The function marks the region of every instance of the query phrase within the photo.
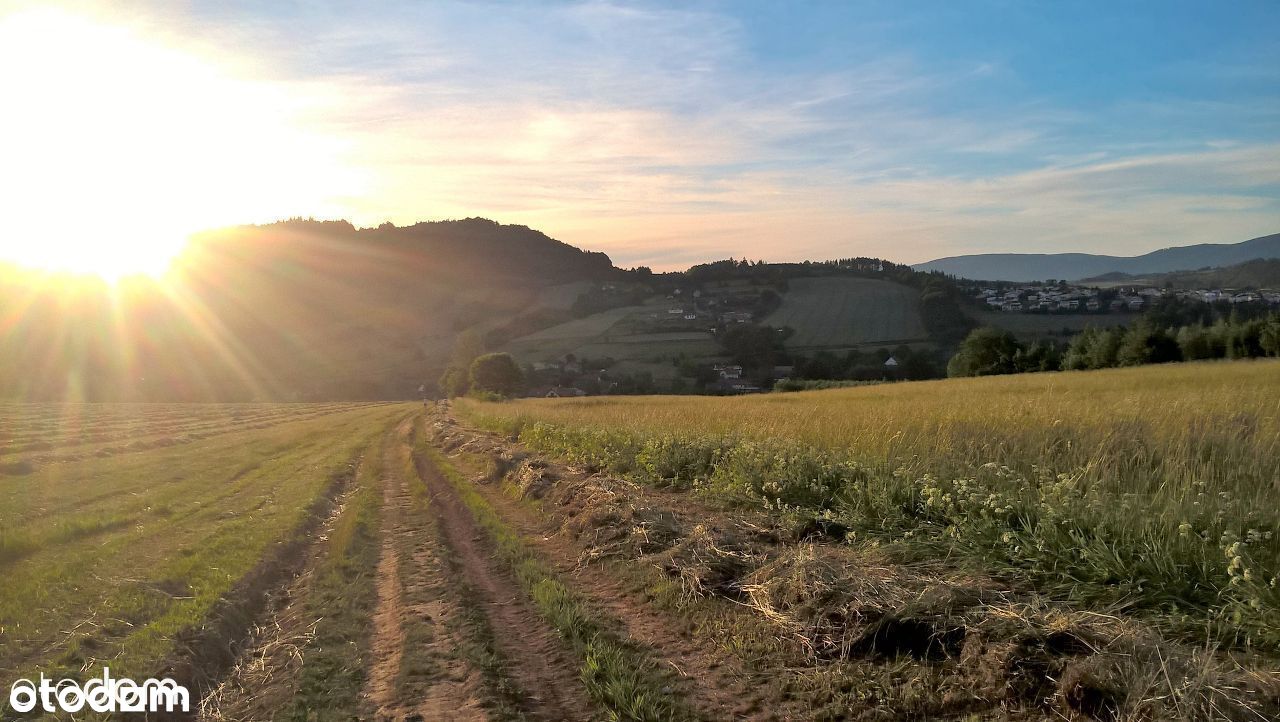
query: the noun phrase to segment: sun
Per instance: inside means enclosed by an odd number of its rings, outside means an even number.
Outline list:
[[[236,74],[225,67],[226,57],[203,57],[166,35],[107,18],[74,14],[60,9],[33,8],[0,15],[0,201],[0,259],[43,270],[96,274],[113,281],[134,274],[161,275],[196,230],[296,215],[324,215],[323,199],[343,185],[343,170],[332,141],[303,127],[300,115],[310,99],[298,97],[286,84]]]

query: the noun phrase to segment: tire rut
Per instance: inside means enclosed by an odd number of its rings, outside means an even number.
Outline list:
[[[499,653],[508,664],[507,672],[524,692],[528,713],[535,718],[545,720],[589,720],[597,717],[597,708],[586,695],[575,658],[564,642],[526,601],[523,590],[489,553],[484,534],[449,482],[429,460],[415,455],[416,467],[428,490],[436,520],[467,581],[473,588],[494,633]]]

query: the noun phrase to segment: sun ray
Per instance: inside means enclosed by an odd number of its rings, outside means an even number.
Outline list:
[[[240,78],[218,62],[187,48],[172,47],[138,27],[56,9],[38,8],[0,15],[0,97],[5,97],[6,111],[0,115],[0,197],[5,207],[6,238],[0,245],[0,257],[34,268],[97,275],[114,282],[131,275],[160,276],[183,249],[194,231],[219,225],[274,219],[298,207],[314,213],[325,194],[346,191],[334,141],[301,126],[301,115],[313,98],[295,97],[287,87],[262,80]]]

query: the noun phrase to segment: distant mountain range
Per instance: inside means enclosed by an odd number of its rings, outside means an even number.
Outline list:
[[[1083,279],[1082,283],[1094,283],[1105,286],[1134,285],[1147,285],[1164,288],[1185,289],[1275,289],[1280,288],[1280,259],[1256,259],[1235,265],[1201,270],[1138,275],[1114,272],[1093,278]]]
[[[1233,265],[1256,259],[1280,258],[1280,232],[1234,244],[1203,244],[1163,249],[1139,256],[1129,257],[1076,253],[1046,254],[979,254],[942,258],[913,266],[920,271],[938,271],[955,276],[977,280],[1032,281],[1052,279],[1077,280],[1117,273],[1140,275],[1185,271]]]

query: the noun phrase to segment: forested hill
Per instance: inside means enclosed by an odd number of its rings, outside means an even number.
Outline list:
[[[619,274],[606,254],[582,251],[523,226],[503,225],[482,218],[360,230],[348,223],[301,220],[217,230],[198,235],[163,281],[133,280],[116,287],[87,279],[51,276],[0,266],[0,306],[5,318],[5,342],[0,348],[0,398],[11,400],[283,400],[411,398],[420,384],[432,382],[459,329],[525,311],[545,286],[575,281],[604,280]]]
[[[240,264],[303,264],[334,278],[357,276],[360,282],[370,280],[361,274],[372,273],[394,283],[416,283],[423,275],[488,279],[500,277],[527,285],[543,286],[577,280],[605,280],[617,272],[606,253],[585,251],[524,226],[500,224],[482,217],[462,220],[423,222],[401,228],[388,223],[376,228],[357,229],[346,221],[320,221],[297,219],[262,226],[242,226],[207,232],[196,236],[191,251],[183,256],[187,266],[199,266],[213,256]]]
[[[1227,266],[1257,259],[1280,258],[1280,233],[1231,244],[1202,244],[1161,249],[1141,256],[1124,257],[1078,253],[1038,254],[980,254],[943,258],[914,266],[919,270],[940,272],[964,278],[979,280],[1032,281],[1049,279],[1076,280],[1112,273],[1149,274]]]
[[[1115,273],[1084,281],[1103,282],[1112,285],[1119,283],[1131,283],[1135,285],[1149,285],[1164,288],[1189,289],[1215,289],[1219,288],[1242,289],[1269,289],[1280,288],[1280,259],[1258,259],[1227,267],[1159,274],[1139,275]]]

